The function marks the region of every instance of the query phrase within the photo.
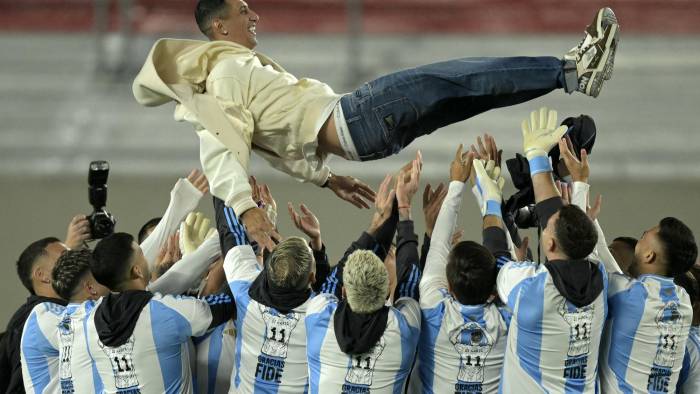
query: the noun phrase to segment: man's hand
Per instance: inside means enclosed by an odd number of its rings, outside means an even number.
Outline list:
[[[524,153],[530,162],[532,175],[540,172],[551,171],[551,164],[548,163],[548,153],[558,142],[565,134],[567,130],[567,126],[561,126],[557,127],[557,111],[553,110],[548,110],[545,106],[538,111],[533,111],[528,119],[524,119],[521,124],[523,139],[523,145]],[[544,163],[537,163],[533,169],[533,160],[547,160],[547,165],[550,169],[544,169]]]
[[[557,181],[556,180],[555,185],[561,197],[563,205],[570,205],[571,203],[571,188],[568,183],[564,182]]]
[[[447,194],[447,189],[443,183],[440,183],[434,192],[430,184],[426,185],[423,195],[423,209],[426,227],[426,234],[430,237],[432,237],[432,233],[440,210],[443,202]]]
[[[378,193],[376,194],[375,203],[375,208],[376,210],[374,214],[369,228],[367,231],[370,235],[374,235],[381,225],[384,224],[391,215],[393,204],[396,194],[395,190],[390,188],[393,176],[389,173],[380,185]]]
[[[249,184],[251,187],[251,191],[252,195],[251,197],[256,204],[260,207],[262,207],[262,199],[260,193],[260,189],[257,180],[254,176],[249,176]]]
[[[208,238],[214,234],[215,230],[211,227],[209,219],[204,216],[201,212],[191,212],[180,226],[180,249],[183,255],[186,255],[193,252]]]
[[[364,208],[369,209],[370,205],[370,202],[374,200],[376,196],[375,192],[367,185],[354,177],[331,174],[328,180],[328,187],[340,198],[349,202],[359,208]]]
[[[602,206],[602,195],[598,195],[594,204],[591,208],[591,206],[587,204],[587,214],[592,221],[596,221],[600,213]]]
[[[288,210],[293,223],[297,229],[301,231],[309,237],[311,241],[311,245],[313,249],[318,251],[322,249],[322,244],[320,223],[314,213],[303,204],[300,204],[301,215],[296,212],[292,203],[288,202]]]
[[[463,229],[459,229],[454,232],[451,239],[451,244],[453,247],[460,243],[464,235],[464,231]]]
[[[476,174],[476,181],[477,188],[482,198],[483,204],[481,208],[482,216],[490,215],[501,216],[502,189],[505,181],[501,174],[500,167],[493,166],[493,170],[487,171],[482,160],[474,160],[473,164]]]
[[[581,149],[580,154],[581,159],[579,160],[573,152],[573,145],[568,137],[559,140],[559,148],[561,153],[561,157],[574,181],[588,183],[590,172],[590,168],[588,160],[588,155],[586,149]]]
[[[401,215],[401,210],[405,210],[408,216],[410,217],[410,211],[412,199],[416,192],[417,192],[420,179],[421,167],[420,158],[419,156],[413,161],[411,170],[407,173],[405,171],[398,177],[396,187],[396,197]]]
[[[69,249],[77,250],[82,248],[85,241],[91,239],[90,224],[85,215],[76,215],[71,221],[67,229],[66,237],[64,242]]]
[[[474,157],[474,153],[472,152],[463,153],[463,144],[460,144],[456,153],[455,157],[452,162],[450,168],[450,180],[465,183],[469,177],[471,170]]]
[[[240,217],[244,224],[248,235],[253,241],[257,242],[260,247],[272,251],[274,248],[275,244],[272,239],[281,239],[280,235],[276,232],[273,224],[264,209],[258,208],[251,208],[243,213]]]
[[[155,266],[160,269],[161,273],[165,271],[171,266],[182,258],[179,243],[179,234],[175,233],[169,237],[167,241],[161,248],[159,253],[157,257]]]
[[[486,133],[485,133],[482,139],[479,135],[477,138],[477,143],[478,149],[473,145],[471,145],[471,150],[474,154],[474,159],[481,159],[488,163],[490,161],[494,161],[496,167],[501,167],[503,151],[498,149],[496,142],[494,137]],[[475,184],[476,175],[472,165],[472,168],[469,179],[472,186]]]
[[[188,181],[203,194],[209,193],[209,188],[208,181],[204,174],[200,171],[194,168],[187,177]]]

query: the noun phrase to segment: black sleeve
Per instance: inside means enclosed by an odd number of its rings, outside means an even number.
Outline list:
[[[321,288],[326,281],[330,273],[331,268],[329,262],[328,256],[327,256],[325,244],[324,244],[319,252],[312,248],[312,250],[316,266],[315,282],[312,288],[315,292],[320,292]]]
[[[214,294],[204,297],[204,300],[208,303],[212,316],[212,320],[209,327],[211,329],[220,325],[231,319],[236,319],[236,307],[234,297],[230,288],[227,284],[226,286],[222,286],[222,292],[218,294]]]
[[[374,251],[377,256],[383,261],[386,257],[389,250],[396,231],[399,220],[398,203],[396,199],[394,199],[391,216],[380,226],[376,233],[375,238],[380,248]]]
[[[492,226],[483,230],[483,244],[494,256],[496,260],[496,264],[498,268],[502,267],[507,262],[512,260],[508,247],[508,243],[505,231],[500,227]]]
[[[420,269],[422,273],[423,271],[426,263],[427,257],[430,247],[431,237],[426,233],[425,232],[423,243],[421,248],[420,263]]]
[[[7,351],[7,345],[6,341],[9,336],[8,333],[3,333],[3,337],[0,341],[0,393],[6,393],[7,389],[10,379],[10,374],[11,368]]]
[[[321,286],[320,292],[333,294],[340,299],[342,295],[343,275],[343,271],[345,263],[350,254],[357,250],[370,250],[377,254],[377,249],[381,247],[373,237],[364,231],[359,238],[354,242],[350,246],[345,252],[343,256],[336,266],[333,269]]]
[[[396,271],[397,279],[395,295],[395,299],[406,297],[411,297],[418,300],[418,284],[420,280],[421,272],[419,265],[420,261],[418,253],[418,238],[414,232],[414,225],[412,220],[405,220],[398,223],[396,261]]]
[[[563,206],[563,202],[560,196],[556,196],[540,202],[536,204],[535,209],[539,222],[540,228],[542,230],[546,227],[547,223],[551,216],[555,214]]]
[[[250,244],[246,231],[244,226],[235,213],[232,208],[225,206],[223,201],[213,196],[213,201],[215,214],[216,226],[218,232],[222,254],[224,258],[229,250],[236,246]]]

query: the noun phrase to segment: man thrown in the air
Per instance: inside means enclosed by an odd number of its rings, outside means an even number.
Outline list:
[[[597,97],[605,81],[611,77],[619,29],[616,17],[609,7],[599,10],[581,42],[561,58],[549,57],[464,58],[408,69],[381,77],[348,94],[337,94],[328,85],[313,79],[297,79],[268,57],[254,51],[257,44],[256,30],[260,17],[243,0],[199,0],[194,14],[197,24],[210,41],[163,39],[156,42],[133,85],[133,92],[138,102],[149,107],[176,101],[175,120],[192,122],[200,138],[200,158],[213,194],[220,198],[240,216],[251,238],[269,249],[274,229],[263,209],[258,208],[252,198],[247,175],[251,149],[275,168],[297,179],[330,189],[339,197],[359,207],[369,208],[375,192],[356,178],[334,174],[326,164],[330,154],[357,161],[377,160],[399,152],[416,138],[494,108],[510,106],[534,99],[556,89]]]

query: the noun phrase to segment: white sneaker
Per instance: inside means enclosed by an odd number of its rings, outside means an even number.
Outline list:
[[[599,10],[593,21],[586,29],[586,34],[579,44],[573,48],[564,56],[564,60],[572,60],[576,63],[578,79],[578,91],[593,97],[597,97],[601,91],[604,81],[611,79],[614,63],[614,59],[618,41],[619,25],[612,9],[606,7]]]

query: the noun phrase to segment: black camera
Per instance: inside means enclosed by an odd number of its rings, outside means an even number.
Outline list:
[[[94,161],[90,163],[88,178],[88,189],[89,201],[93,208],[93,212],[87,216],[90,224],[91,239],[100,239],[113,234],[116,221],[113,216],[106,210],[107,194],[107,183],[109,171],[109,165],[107,161]]]

